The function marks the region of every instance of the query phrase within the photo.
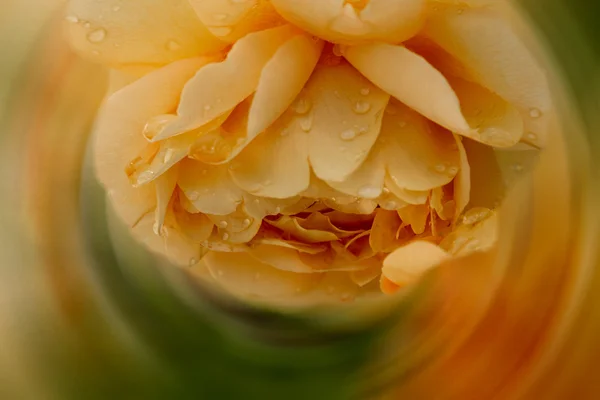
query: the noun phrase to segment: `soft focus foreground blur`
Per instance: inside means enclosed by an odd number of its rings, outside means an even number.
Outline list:
[[[366,311],[374,318],[363,317],[358,327],[349,315],[315,316],[312,325],[303,320],[281,320],[276,316],[250,312],[200,294],[181,275],[159,272],[152,260],[137,250],[126,234],[118,239],[132,247],[129,253],[112,255],[108,239],[99,231],[105,225],[101,191],[83,167],[85,145],[95,111],[101,101],[104,75],[98,68],[80,61],[66,49],[53,20],[58,1],[18,0],[0,5],[2,65],[0,71],[2,178],[0,301],[0,397],[11,398],[128,398],[146,395],[156,398],[225,398],[281,396],[289,398],[367,398],[363,391],[382,385],[394,389],[389,398],[598,398],[592,369],[599,356],[596,342],[600,307],[597,297],[599,281],[595,268],[597,217],[587,156],[597,153],[596,119],[585,119],[588,143],[580,136],[577,111],[593,117],[597,104],[594,54],[573,19],[556,1],[552,6],[531,1],[528,6],[552,41],[566,70],[557,72],[572,85],[577,103],[562,98],[567,136],[550,144],[532,181],[524,181],[509,203],[500,263],[467,270],[455,268],[430,278],[394,310],[393,326],[382,341],[386,328],[373,321],[390,308]],[[576,11],[579,2],[570,2],[570,9]],[[590,34],[589,25],[582,26],[583,34]]]

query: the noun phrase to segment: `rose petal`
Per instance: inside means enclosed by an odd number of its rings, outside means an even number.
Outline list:
[[[139,0],[131,0],[127,1],[115,0],[98,1],[94,0],[70,0],[67,9],[67,30],[69,39],[74,48],[87,57],[118,68],[123,65],[140,64],[166,64],[176,60],[219,51],[226,47],[226,43],[221,41],[211,34],[195,16],[191,8],[186,0],[158,0],[150,2]]]
[[[307,189],[310,183],[310,168],[308,160],[308,154],[307,135],[302,130],[291,112],[288,112],[266,131],[254,139],[231,163],[230,174],[235,183],[246,191],[254,195],[275,198],[287,198],[295,196]]]
[[[462,13],[456,12],[456,7],[440,7],[438,12],[432,13],[424,33],[462,63],[470,75],[479,83],[517,107],[524,117],[526,135],[525,140],[539,147],[544,145],[548,119],[551,109],[551,99],[546,75],[532,55],[506,19],[499,14],[484,8],[465,9]]]
[[[260,245],[251,250],[250,255],[263,263],[278,269],[285,271],[303,274],[308,273],[316,273],[316,271],[309,266],[303,263],[299,257],[298,252],[292,249],[278,246]]]
[[[162,234],[162,229],[165,222],[165,219],[172,196],[177,184],[178,176],[178,168],[176,167],[172,168],[166,173],[161,176],[156,182],[156,201],[157,203],[155,213],[155,224],[153,228],[155,234],[160,235]]]
[[[484,252],[490,249],[496,244],[498,237],[498,219],[496,213],[486,208],[477,207],[466,212],[459,226],[440,243],[440,247],[447,251],[448,253],[459,256],[464,256],[472,253],[478,251]]]
[[[424,191],[447,184],[452,180],[459,170],[459,154],[454,142],[452,135],[441,131],[423,117],[406,107],[398,104],[396,113],[386,115],[384,119],[379,140],[383,150],[383,156],[387,165],[387,170],[390,177],[397,186],[404,189],[419,191]]]
[[[185,195],[199,211],[207,214],[226,215],[234,212],[242,201],[242,193],[240,189],[236,187],[229,177],[227,166],[213,166],[189,159],[184,159],[181,163],[180,174],[178,184]]]
[[[371,40],[379,40],[393,42],[400,42],[416,34],[423,22],[425,4],[424,0],[370,0],[364,8],[357,7],[343,0],[272,0],[273,5],[284,18],[310,32],[331,42],[344,43],[350,43]]]
[[[471,191],[471,169],[464,145],[461,139],[457,136],[454,137],[459,150],[460,158],[460,170],[454,181],[454,198],[456,207],[454,222],[464,210],[469,203]]]
[[[147,121],[154,116],[168,113],[176,107],[181,89],[198,68],[206,63],[208,59],[198,58],[175,62],[143,77],[113,94],[108,98],[98,116],[98,123],[95,133],[95,165],[98,178],[105,187],[118,215],[130,226],[145,212],[155,205],[154,187],[150,185],[142,188],[133,189],[124,171],[128,163],[148,145],[141,133]]]
[[[386,173],[384,161],[380,155],[380,151],[374,148],[366,159],[359,168],[343,181],[341,182],[328,181],[327,184],[341,192],[352,196],[369,199],[374,199],[379,197],[383,190],[384,180]]]
[[[234,108],[256,90],[264,67],[276,52],[279,47],[298,32],[290,26],[284,26],[250,34],[236,42],[224,61],[208,65],[200,69],[197,73],[186,85],[182,92],[181,99],[177,113],[179,118],[165,128],[165,135],[169,136],[181,132],[194,129],[203,125]]]
[[[334,241],[338,239],[338,237],[335,233],[328,231],[313,229],[307,229],[301,226],[297,218],[286,216],[281,216],[275,220],[265,220],[266,223],[281,230],[291,237],[306,243],[316,243]]]
[[[397,197],[403,202],[414,205],[426,204],[430,193],[430,191],[417,191],[409,190],[398,187],[392,178],[386,175],[385,180],[385,186],[393,195]]]
[[[299,252],[311,254],[316,254],[321,253],[327,250],[329,248],[323,244],[307,244],[291,240],[284,240],[280,238],[258,238],[253,242],[255,243],[272,247],[281,247],[294,250]]]
[[[462,142],[465,149],[468,163],[470,167],[470,190],[468,203],[470,207],[476,207],[495,208],[504,197],[506,190],[506,186],[503,178],[502,173],[497,161],[494,149],[471,140],[465,139]]]
[[[210,238],[214,228],[214,224],[207,216],[201,213],[197,213],[193,214],[188,212],[180,206],[174,205],[174,214],[178,229],[181,233],[194,243],[201,243]]]
[[[400,229],[402,222],[397,212],[384,210],[378,210],[374,219],[369,240],[369,244],[375,253],[382,252],[387,253],[393,251],[401,244],[396,237],[396,232]]]
[[[382,271],[383,275],[392,282],[401,287],[414,282],[427,272],[449,259],[449,255],[439,247],[426,241],[415,241],[396,250],[384,260]]]
[[[313,39],[306,35],[297,35],[281,46],[263,68],[249,114],[248,121],[248,136],[254,137],[267,128],[286,111],[305,85],[313,71],[320,56],[323,45],[322,41]]]
[[[397,210],[397,213],[401,219],[404,224],[410,225],[414,233],[418,235],[422,234],[425,232],[427,224],[427,219],[430,214],[430,210],[428,205],[410,205],[401,209]]]
[[[350,66],[346,64],[330,67],[318,66],[306,86],[306,91],[312,103],[312,111],[309,117],[313,122],[306,127],[309,132],[309,157],[313,170],[318,177],[324,180],[342,182],[362,164],[379,135],[383,113],[389,99],[388,95],[373,85]]]
[[[346,59],[366,77],[386,92],[434,122],[454,132],[468,135],[471,129],[461,112],[459,100],[445,77],[422,57],[402,46],[379,43],[373,44],[345,47],[343,53]]]
[[[318,212],[312,213],[306,218],[295,217],[299,224],[301,226],[306,229],[313,230],[317,230],[326,231],[330,232],[335,233],[338,238],[344,238],[352,236],[362,232],[361,230],[347,230],[341,229],[334,225],[328,217]]]
[[[350,274],[352,281],[361,287],[365,286],[377,278],[381,273],[381,265],[375,264],[363,270],[357,271],[352,271]]]
[[[267,298],[293,296],[306,291],[315,285],[321,277],[317,274],[300,274],[282,271],[262,263],[246,253],[228,253],[210,252],[203,258],[212,276],[224,289],[237,296],[248,296],[256,298]]]
[[[212,34],[218,37],[222,40],[233,43],[249,33],[270,28],[283,22],[277,14],[269,1],[265,0],[226,1],[222,0],[189,0],[199,18]]]
[[[275,199],[263,197],[256,197],[247,193],[243,193],[244,201],[243,208],[247,214],[257,219],[262,220],[265,216],[282,214],[286,215],[291,214],[295,214],[297,209],[300,208],[304,211],[305,200],[298,196],[285,199]]]
[[[250,242],[257,234],[263,222],[259,219],[254,218],[247,214],[243,208],[240,208],[234,212],[227,215],[207,215],[210,220],[218,227],[218,234],[224,242],[236,244],[241,244]]]

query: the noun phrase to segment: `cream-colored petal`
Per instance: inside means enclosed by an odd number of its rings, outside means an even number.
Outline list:
[[[384,180],[386,173],[385,164],[380,150],[376,149],[377,145],[375,145],[368,157],[359,168],[343,181],[341,182],[327,181],[328,185],[337,190],[348,195],[368,199],[375,199],[381,196],[384,186]]]
[[[93,60],[99,61],[117,68],[132,64],[166,64],[177,60],[216,52],[225,48],[227,44],[213,36],[197,18],[186,0],[157,0],[150,2],[142,0],[108,0],[104,1],[88,0],[69,0],[67,8],[66,29],[71,43],[80,53]]]
[[[338,256],[332,249],[328,253],[324,253],[313,255],[306,253],[298,253],[300,260],[311,268],[314,272],[351,271],[356,271],[363,270],[369,267],[371,263],[364,261],[360,261],[348,260],[347,258]]]
[[[347,63],[334,66],[317,66],[305,89],[312,103],[312,124],[309,128],[309,157],[313,170],[318,177],[324,180],[341,182],[358,169],[367,157],[380,132],[383,113],[389,99],[388,95],[372,84]]]
[[[451,181],[458,172],[460,163],[458,150],[451,134],[443,131],[409,108],[400,104],[396,105],[397,113],[385,115],[379,141],[384,150],[384,158],[387,165],[387,172],[394,183],[400,188],[417,191],[424,191],[447,184]]]
[[[365,286],[377,278],[381,274],[381,270],[382,266],[380,265],[373,265],[363,270],[357,271],[352,271],[350,274],[352,281],[361,287]]]
[[[461,109],[464,116],[473,130],[464,135],[493,147],[510,147],[518,143],[523,135],[523,118],[517,109],[503,99],[477,84],[457,78],[451,78],[450,83],[460,101]]]
[[[214,228],[214,224],[207,216],[201,213],[189,213],[180,205],[175,202],[174,201],[173,210],[174,217],[177,225],[177,229],[186,237],[193,242],[200,244],[210,238]],[[181,193],[181,198],[186,198]]]
[[[243,207],[246,213],[252,217],[260,220],[266,216],[279,214],[288,215],[299,213],[298,208],[304,210],[307,203],[305,200],[298,196],[285,199],[277,199],[262,197],[257,197],[245,192],[243,195],[244,199]]]
[[[236,187],[229,177],[228,171],[226,166],[213,166],[189,159],[184,159],[181,163],[178,185],[197,210],[206,214],[225,215],[235,212],[238,206],[242,201],[242,193],[240,189]]]
[[[321,277],[317,274],[300,274],[279,270],[261,262],[246,253],[228,253],[210,252],[205,256],[204,260],[213,278],[226,290],[235,295],[256,298],[267,298],[293,296],[306,291],[315,285]]]
[[[309,266],[303,263],[299,257],[298,252],[292,249],[278,246],[260,245],[250,250],[250,255],[261,262],[280,270],[303,274],[306,273],[316,273],[316,271]]]
[[[330,211],[323,214],[336,226],[343,229],[348,230],[355,230],[368,229],[372,225],[374,218],[375,214],[370,214],[366,215],[362,214],[351,214],[345,213],[338,211]]]
[[[308,160],[308,146],[306,133],[302,131],[293,112],[289,111],[266,131],[256,137],[230,164],[230,174],[235,183],[244,190],[254,195],[275,198],[287,198],[295,196],[307,189],[310,183],[310,168]]]
[[[323,48],[323,42],[312,38],[307,35],[297,35],[281,46],[267,63],[262,71],[250,110],[248,118],[248,136],[253,137],[264,131],[287,110],[305,85],[313,71]]]
[[[328,217],[318,212],[313,212],[308,217],[304,218],[295,217],[299,224],[301,226],[306,229],[313,230],[327,231],[335,233],[338,238],[346,238],[357,234],[362,232],[362,230],[347,230],[341,229],[334,225]]]
[[[258,86],[262,70],[280,46],[297,33],[295,29],[289,26],[284,26],[250,34],[236,42],[224,61],[211,64],[201,68],[193,78],[188,82],[183,90],[179,107],[177,111],[178,119],[167,126],[164,134],[170,136],[180,132],[191,130],[201,126],[231,110],[254,92]]]
[[[273,5],[284,18],[310,32],[331,42],[344,43],[353,43],[374,40],[394,42],[400,42],[407,39],[417,33],[423,22],[426,1],[420,0],[371,0],[362,8],[344,0],[272,0]]]
[[[478,207],[469,210],[464,215],[460,225],[440,243],[440,247],[452,255],[463,256],[479,251],[483,252],[489,250],[496,244],[498,237],[498,218],[496,213],[486,208]]]
[[[385,180],[385,186],[387,190],[402,201],[408,204],[415,205],[419,205],[426,204],[428,198],[430,194],[430,191],[416,191],[404,189],[399,187],[389,175],[386,175]]]
[[[268,0],[244,0],[240,1],[232,0],[227,1],[221,0],[188,0],[196,12],[199,18],[213,35],[225,41],[233,43],[249,33],[266,29],[283,23]]]
[[[454,136],[459,150],[460,158],[460,170],[454,181],[454,198],[456,206],[454,222],[464,210],[469,203],[471,192],[471,169],[464,145],[461,139],[457,136]]]
[[[155,224],[153,228],[155,234],[162,235],[162,230],[172,196],[177,184],[178,176],[178,168],[175,166],[157,180],[155,185],[157,202],[155,213]]]
[[[462,142],[465,149],[468,163],[470,167],[470,190],[468,203],[470,207],[475,207],[496,208],[504,198],[506,191],[506,187],[500,167],[498,163],[494,149],[482,144],[465,138]]]
[[[311,254],[316,254],[321,253],[327,250],[328,248],[326,244],[307,244],[299,242],[292,240],[285,240],[280,238],[272,237],[274,238],[267,237],[263,238],[257,238],[252,242],[254,243],[271,247],[281,247],[299,252]]]
[[[434,122],[454,132],[468,134],[471,130],[461,112],[459,100],[445,77],[422,57],[402,46],[379,43],[356,46],[351,46],[344,48],[343,53],[347,60],[372,82],[394,97]]]
[[[374,252],[382,252],[387,253],[396,249],[401,243],[396,237],[396,233],[400,229],[402,222],[397,212],[393,211],[382,210],[380,209],[376,214],[369,239],[369,243]]]
[[[118,215],[131,225],[156,204],[154,194],[155,190],[152,184],[142,188],[132,188],[125,171],[126,165],[148,145],[142,134],[145,125],[150,118],[170,112],[176,108],[181,90],[184,85],[200,66],[205,65],[206,59],[199,58],[175,62],[147,75],[111,95],[106,101],[98,116],[98,124],[94,134],[95,165],[98,178],[105,187]]]
[[[301,226],[297,218],[286,216],[280,216],[279,218],[274,220],[266,219],[265,222],[281,230],[291,238],[307,243],[319,243],[323,242],[334,241],[338,239],[338,236],[334,233],[329,231],[314,229],[307,229]]]
[[[410,205],[401,209],[397,210],[397,212],[403,223],[407,225],[410,225],[414,233],[418,235],[422,234],[425,232],[427,225],[427,219],[430,214],[430,210],[429,205]]]
[[[449,255],[439,247],[431,243],[424,241],[415,241],[404,246],[396,250],[385,259],[383,264],[382,273],[388,279],[397,285],[402,286],[415,282],[417,280],[427,272],[433,269],[449,259]]]
[[[224,242],[236,244],[241,244],[249,242],[255,237],[261,227],[262,221],[247,214],[244,209],[240,207],[235,212],[225,215],[207,215],[210,220],[215,224],[218,229],[218,234]]]
[[[464,9],[462,13],[458,13],[456,7],[440,7],[438,12],[432,13],[424,33],[461,62],[475,80],[517,107],[524,117],[526,135],[523,139],[539,147],[544,145],[547,126],[551,110],[551,98],[546,75],[522,40],[516,33],[508,20],[492,10],[481,8]]]

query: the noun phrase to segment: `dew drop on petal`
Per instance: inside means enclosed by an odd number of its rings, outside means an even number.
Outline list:
[[[167,50],[172,51],[176,51],[180,49],[181,49],[181,44],[175,40],[169,40],[166,45]]]
[[[531,108],[529,112],[530,117],[534,119],[540,118],[542,116],[542,112],[539,109],[535,108]]]
[[[516,163],[518,164],[513,164],[511,167],[513,171],[518,172],[522,172],[524,169],[523,165]]]
[[[312,115],[308,115],[300,120],[300,125],[301,129],[305,132],[309,132],[312,129],[313,119]]]
[[[138,176],[137,180],[137,184],[140,185],[146,184],[152,180],[154,176],[154,172],[150,171],[144,171]]]
[[[442,164],[437,164],[434,169],[435,169],[436,172],[442,173],[446,172],[447,168],[446,165]]]
[[[352,129],[348,129],[341,132],[340,137],[343,140],[348,141],[352,140],[356,138],[357,134],[356,130]]]
[[[77,23],[79,22],[79,18],[77,16],[73,15],[69,15],[65,17],[66,21],[70,22],[71,23]]]
[[[215,36],[219,36],[220,37],[229,35],[232,31],[232,28],[230,27],[224,26],[226,27],[211,27],[210,30]]]
[[[117,5],[113,6],[112,10],[113,12],[117,12],[121,10],[121,6]]]
[[[251,224],[251,220],[247,218],[243,220],[243,225],[242,223],[243,228],[248,228]]]
[[[485,219],[490,216],[491,212],[488,208],[473,208],[465,213],[462,220],[463,224],[468,225],[473,225],[484,220]]]
[[[534,132],[530,132],[526,134],[526,138],[531,141],[536,141],[538,137],[537,134],[533,133]]]
[[[164,155],[163,162],[166,164],[172,159],[174,154],[174,150],[170,148],[168,149],[167,149]]]
[[[230,236],[229,235],[229,234],[225,232],[224,234],[223,232],[222,239],[226,241],[227,240],[228,240]]]
[[[388,104],[385,110],[386,113],[390,115],[395,115],[398,113],[398,109],[392,104]]]
[[[294,111],[295,112],[300,115],[303,115],[309,112],[311,108],[311,101],[305,98],[301,98],[296,101],[292,107]]]
[[[339,44],[335,44],[332,49],[332,52],[335,56],[340,57],[343,55],[343,51],[341,45]]]
[[[218,225],[220,227],[218,228],[224,229],[228,227],[228,222],[226,221],[220,221]]]
[[[199,193],[195,191],[187,193],[186,194],[186,198],[187,196],[189,200],[193,201],[198,200],[199,196]]]
[[[195,258],[191,258],[189,262],[189,266],[193,266],[197,264],[198,262],[199,261]]]
[[[214,21],[221,22],[227,19],[228,17],[228,15],[223,13],[216,13],[218,14],[214,14],[212,17]]]
[[[92,30],[87,36],[88,41],[92,43],[100,43],[105,40],[105,39],[107,35],[107,31],[103,28]]]
[[[447,173],[452,176],[454,176],[458,173],[459,169],[459,168],[455,166],[452,166],[447,169]]]
[[[359,101],[355,103],[353,107],[353,111],[358,114],[364,114],[368,112],[371,108],[371,104],[369,102],[363,101]]]
[[[366,96],[370,94],[370,89],[367,87],[360,89],[360,94],[364,96]]]

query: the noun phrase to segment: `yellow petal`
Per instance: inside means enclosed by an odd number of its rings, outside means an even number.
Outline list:
[[[524,117],[526,135],[523,139],[539,147],[543,146],[551,107],[551,99],[546,75],[523,42],[517,35],[508,21],[499,14],[484,8],[465,9],[462,13],[458,13],[456,7],[440,7],[439,12],[432,14],[424,33],[462,63],[471,77],[479,83],[517,107]]]
[[[400,229],[402,222],[397,212],[384,210],[379,210],[376,214],[371,231],[369,243],[374,252],[383,252],[387,253],[396,249],[400,244],[396,237],[396,232]]]
[[[363,270],[369,267],[369,262],[349,260],[343,257],[338,256],[332,249],[327,252],[314,255],[306,253],[298,253],[298,256],[302,262],[310,267],[313,271],[318,272],[347,271],[354,271]]]
[[[389,280],[399,286],[404,286],[414,282],[427,272],[431,270],[450,258],[440,247],[425,241],[415,241],[396,250],[385,259],[383,264],[382,273]]]
[[[473,130],[464,135],[468,137],[494,147],[510,147],[518,143],[523,135],[523,119],[518,110],[500,97],[478,85],[458,78],[453,78],[449,80],[460,101],[462,113]]]
[[[368,199],[377,199],[382,193],[384,185],[384,180],[386,173],[384,161],[380,155],[380,151],[374,148],[367,158],[359,168],[343,181],[341,182],[327,181],[328,185],[341,192],[353,196]]]
[[[299,257],[298,252],[292,249],[278,246],[260,245],[251,250],[250,255],[263,263],[280,270],[302,274],[307,273],[317,273],[311,267],[303,263]]]
[[[180,104],[177,113],[179,118],[167,127],[165,135],[169,136],[176,133],[194,129],[201,126],[231,110],[248,97],[256,90],[263,69],[276,52],[278,48],[297,32],[289,26],[285,26],[250,34],[236,42],[224,61],[207,65],[199,70],[197,74],[189,81],[182,92]]]
[[[370,214],[366,215],[362,214],[353,214],[345,213],[338,211],[330,211],[323,214],[333,223],[333,224],[343,229],[350,230],[355,230],[368,229],[372,225],[374,218],[375,214]]]
[[[199,18],[212,34],[227,42],[234,42],[251,32],[262,30],[281,24],[281,20],[268,0],[247,0],[243,1],[205,0],[189,0]]]
[[[243,208],[240,208],[232,213],[225,215],[207,215],[210,220],[215,224],[218,229],[218,234],[224,242],[236,244],[241,244],[249,242],[255,237],[261,227],[262,221],[247,214],[246,213]]]
[[[207,214],[226,215],[234,212],[242,201],[242,193],[231,180],[226,166],[212,166],[190,159],[186,159],[181,162],[180,174],[178,184],[185,195],[199,211]]]
[[[454,181],[454,198],[456,206],[454,222],[464,210],[470,201],[471,187],[471,170],[464,144],[457,135],[455,138],[459,151],[460,157],[460,170]]]
[[[265,222],[281,230],[294,239],[307,243],[317,243],[337,240],[338,238],[335,233],[329,231],[314,229],[307,229],[301,226],[297,218],[286,216],[281,216],[275,220],[266,219]]]
[[[379,140],[382,146],[388,173],[393,182],[400,188],[417,191],[425,191],[449,183],[459,171],[459,154],[452,135],[439,129],[417,113],[402,105],[396,105],[397,112],[385,116]]]
[[[349,2],[342,0],[272,0],[273,5],[282,16],[291,22],[314,34],[331,42],[344,43],[351,43],[374,40],[394,42],[400,42],[407,39],[417,33],[422,23],[424,15],[425,1],[421,0],[371,0],[363,7],[357,7]]]
[[[343,181],[359,167],[367,157],[380,132],[383,113],[389,99],[388,95],[373,85],[348,64],[329,67],[321,66],[317,67],[307,85],[306,90],[312,102],[312,124],[309,128],[309,158],[314,172],[319,178],[329,181]]]
[[[131,226],[142,214],[155,205],[154,187],[150,185],[136,189],[132,188],[124,169],[132,159],[142,151],[148,144],[141,134],[148,120],[154,116],[168,113],[176,107],[182,87],[206,60],[199,58],[176,62],[147,75],[118,91],[108,98],[99,114],[97,127],[95,133],[95,164],[98,178],[105,187],[117,213]]]
[[[440,247],[447,251],[448,253],[459,256],[464,256],[478,251],[483,252],[489,250],[496,244],[498,236],[498,219],[496,213],[486,208],[477,207],[469,210],[464,215],[460,225],[440,243]]]
[[[385,185],[388,190],[395,196],[399,198],[403,202],[409,204],[415,205],[426,204],[430,193],[430,191],[416,191],[404,189],[399,187],[389,175],[385,177]]]
[[[257,298],[267,298],[293,296],[306,291],[316,284],[321,277],[317,274],[300,274],[278,270],[257,260],[246,253],[228,253],[210,252],[203,258],[212,276],[224,289],[235,295]]]
[[[178,168],[176,167],[172,168],[166,173],[161,176],[156,182],[156,193],[157,203],[155,213],[155,224],[153,229],[155,234],[162,235],[162,230],[170,202],[177,184],[178,174]]]
[[[262,245],[265,245],[269,247],[282,247],[287,249],[291,249],[299,252],[311,254],[316,254],[321,253],[327,250],[329,248],[323,244],[307,244],[291,240],[286,240],[279,238],[271,238],[267,237],[265,238],[258,238],[252,242]]]
[[[410,226],[415,234],[419,235],[425,232],[427,223],[427,219],[430,213],[429,205],[410,205],[401,209],[397,210],[397,212],[403,223]]]
[[[292,112],[288,112],[265,132],[259,135],[231,162],[230,167],[231,176],[235,183],[246,191],[254,195],[275,198],[287,198],[295,196],[307,189],[310,183],[310,168],[308,160],[308,153],[307,136],[300,127]]]
[[[346,59],[366,77],[386,92],[434,122],[454,132],[467,134],[471,129],[461,112],[459,100],[445,77],[421,56],[402,46],[381,43],[346,47],[343,52]]]
[[[90,58],[118,68],[123,65],[136,64],[166,64],[176,60],[219,51],[225,48],[227,44],[221,41],[211,34],[197,18],[186,0],[158,0],[150,2],[139,0],[122,1],[118,0],[97,1],[93,0],[70,0],[67,9],[67,31],[71,44],[82,54]]]
[[[264,67],[253,100],[248,119],[248,136],[254,137],[267,128],[286,111],[305,85],[313,71],[320,56],[323,45],[322,41],[313,39],[306,35],[297,35],[282,45]]]
[[[365,286],[377,278],[381,273],[381,265],[373,265],[368,268],[358,271],[352,271],[350,274],[352,281],[361,287]]]
[[[182,234],[194,243],[201,243],[210,238],[214,228],[214,224],[207,216],[201,213],[190,213],[175,204],[174,207],[174,214],[178,229]]]
[[[347,230],[341,229],[334,225],[328,217],[318,212],[313,212],[308,217],[304,218],[295,217],[299,224],[301,226],[306,229],[326,231],[335,233],[338,238],[344,238],[352,236],[361,232],[361,230]]]

